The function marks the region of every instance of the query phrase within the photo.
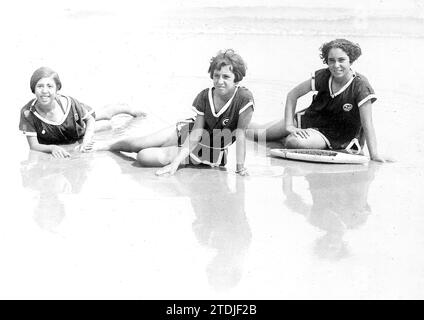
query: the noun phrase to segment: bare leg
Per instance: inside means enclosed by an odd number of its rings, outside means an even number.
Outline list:
[[[135,117],[140,116],[146,116],[146,113],[142,111],[139,109],[135,108],[123,103],[118,103],[120,104],[110,104],[103,106],[103,107],[96,110],[96,120],[109,120],[114,116],[120,114],[127,114],[131,115]]]
[[[158,167],[167,165],[171,163],[178,153],[178,146],[174,145],[176,146],[156,147],[144,149],[138,152],[137,157],[137,161],[142,165],[148,167]]]
[[[99,120],[95,119],[97,120],[95,123],[95,132],[105,131],[108,130],[112,129],[112,126],[110,121],[108,120]]]
[[[286,130],[284,123],[284,119],[279,120],[275,120],[271,122],[264,124],[251,123],[247,130],[247,134],[248,138],[253,139],[257,139],[266,135],[266,141],[280,140],[289,134]]]
[[[178,139],[176,130],[175,126],[171,126],[154,133],[146,136],[130,137],[120,138],[122,139],[106,142],[96,142],[93,146],[93,151],[103,151],[108,150],[115,151],[134,152],[138,152],[143,149],[148,148],[159,147],[176,146],[178,143]]]

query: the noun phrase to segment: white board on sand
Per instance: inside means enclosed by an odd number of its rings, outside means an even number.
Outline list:
[[[314,162],[326,163],[349,164],[363,164],[368,162],[369,158],[365,156],[361,155],[356,155],[343,152],[336,151],[330,150],[308,149],[271,149],[270,154],[274,156],[283,158],[288,159],[305,161]]]

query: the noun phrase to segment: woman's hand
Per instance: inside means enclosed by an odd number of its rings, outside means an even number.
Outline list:
[[[53,157],[58,158],[65,158],[70,157],[70,153],[65,150],[64,148],[54,145],[55,146],[51,146],[51,153]]]
[[[176,164],[172,163],[168,165],[167,165],[160,169],[156,171],[156,175],[160,176],[167,175],[173,175],[177,170],[179,166],[179,164]]]
[[[242,169],[238,171],[236,171],[237,174],[241,176],[248,176],[249,174],[247,169],[245,168]]]
[[[308,138],[309,136],[310,135],[308,130],[306,129],[304,129],[298,128],[292,125],[288,126],[287,126],[286,130],[291,134],[297,137],[304,138]]]
[[[384,163],[385,161],[385,159],[384,159],[378,155],[374,155],[376,156],[372,156],[371,159],[373,161],[380,162]]]
[[[245,167],[241,167],[237,166],[235,173],[241,176],[248,176],[249,174],[248,175],[248,171]]]
[[[396,161],[392,158],[384,156],[384,157],[379,155],[379,154],[375,155],[374,155],[370,157],[371,160],[377,162],[385,163],[386,162],[394,162]]]
[[[84,143],[83,143],[75,147],[75,151],[76,150],[80,152],[88,152],[92,151],[94,143],[91,141],[92,142]]]

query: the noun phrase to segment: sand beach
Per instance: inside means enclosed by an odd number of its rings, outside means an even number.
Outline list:
[[[18,1],[0,10],[0,32],[3,43],[1,64],[4,75],[0,80],[3,95],[4,113],[1,171],[2,212],[0,216],[0,299],[420,299],[424,298],[424,227],[422,191],[424,187],[424,127],[421,122],[423,92],[424,8],[420,1],[337,1],[201,1],[166,1],[146,6],[130,1],[89,3],[79,1]],[[25,137],[18,129],[19,111],[32,97],[28,82],[33,71],[44,65],[57,70],[63,83],[62,93],[73,96],[95,108],[111,103],[121,102],[136,106],[150,114],[146,119],[114,118],[111,130],[99,133],[96,140],[151,131],[191,115],[191,105],[196,94],[211,84],[208,74],[209,59],[221,48],[235,48],[248,63],[247,77],[241,83],[253,92],[255,100],[254,121],[268,121],[282,116],[285,98],[289,90],[323,66],[318,49],[322,43],[341,36],[359,43],[364,53],[352,67],[368,78],[379,98],[372,108],[380,152],[395,159],[394,163],[358,165],[329,165],[300,162],[269,157],[266,147],[249,142],[246,162],[250,177],[240,177],[235,174],[235,149],[231,148],[226,169],[182,168],[172,177],[156,177],[154,168],[141,168],[134,163],[134,155],[108,152],[82,153],[72,152],[71,159],[54,159],[46,154],[29,151]],[[298,108],[308,107],[310,95],[300,101]]]

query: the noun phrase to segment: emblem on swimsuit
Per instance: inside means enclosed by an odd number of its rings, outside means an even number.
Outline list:
[[[222,122],[222,125],[225,126],[227,125],[230,119],[228,118],[224,118]]]
[[[347,112],[351,111],[353,107],[353,105],[348,103],[343,105],[343,110]]]

